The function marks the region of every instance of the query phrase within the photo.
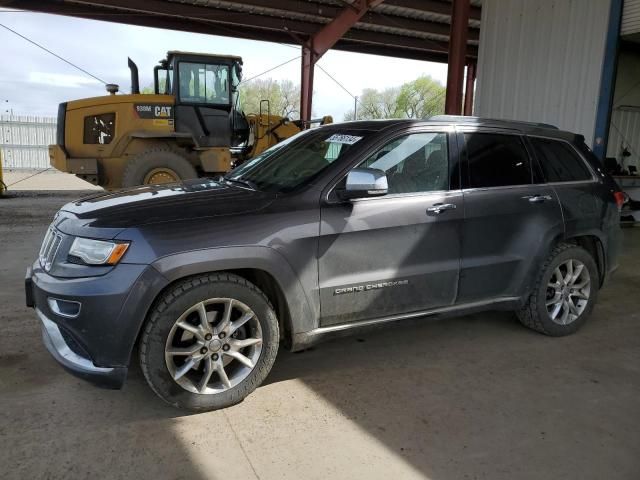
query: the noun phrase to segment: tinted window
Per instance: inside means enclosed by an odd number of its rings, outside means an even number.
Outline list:
[[[572,147],[565,142],[538,138],[530,138],[544,175],[547,182],[558,182],[588,180],[592,178],[591,174],[588,168]]]
[[[361,167],[376,168],[382,170],[387,174],[389,193],[405,193],[447,190],[449,186],[447,135],[443,133],[419,133],[405,136],[394,140],[386,145],[359,165]]]
[[[464,135],[465,139],[468,164],[469,187],[479,188],[531,184],[531,171],[529,157],[519,136],[515,135],[508,135],[481,133],[469,133]]]

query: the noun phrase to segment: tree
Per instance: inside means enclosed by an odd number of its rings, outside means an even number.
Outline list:
[[[240,85],[239,91],[240,97],[240,104],[244,113],[259,113],[261,101],[268,100],[270,113],[293,119],[299,118],[300,87],[289,80],[284,80],[280,81],[269,78],[267,79],[256,79]],[[267,107],[263,102],[263,113],[266,113]]]
[[[406,118],[423,118],[433,115],[444,113],[445,87],[429,76],[422,76],[399,87],[393,87],[380,91],[373,89],[364,89],[358,103],[357,119]],[[344,120],[354,120],[354,111],[345,113]]]
[[[425,118],[434,115],[440,114],[444,112],[445,95],[445,88],[430,76],[421,76],[415,80],[404,84],[400,89],[397,102],[398,109],[403,112],[404,116],[408,118]]]
[[[396,108],[399,89],[394,87],[386,89],[381,92],[375,89],[364,89],[358,100],[357,120],[370,119],[395,118],[400,118],[399,113]],[[345,114],[344,120],[354,120],[354,112],[350,111]]]

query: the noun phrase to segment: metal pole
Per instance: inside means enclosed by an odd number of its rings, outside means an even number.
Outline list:
[[[476,76],[476,62],[470,62],[467,66],[467,70],[465,90],[464,99],[464,115],[469,116],[473,115],[474,88]]]
[[[313,84],[314,68],[316,59],[311,47],[307,44],[302,46],[301,69],[301,91],[300,114],[300,118],[304,126],[304,122],[309,122],[312,114],[312,104]]]
[[[445,109],[445,114],[460,115],[462,112],[462,105],[464,74],[467,44],[469,11],[470,11],[470,0],[453,0],[452,7],[448,62],[448,71],[446,92]]]
[[[355,96],[354,99],[354,120],[357,120],[357,110],[358,96]]]
[[[350,3],[342,2],[346,5],[335,18],[311,36],[302,46],[301,99],[300,109],[303,125],[311,119],[312,109],[313,77],[315,63],[356,23],[371,9],[383,2],[383,0],[356,0]]]

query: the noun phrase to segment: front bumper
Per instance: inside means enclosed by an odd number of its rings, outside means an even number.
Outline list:
[[[41,311],[36,308],[35,310],[42,324],[43,343],[55,360],[69,372],[76,376],[101,387],[117,389],[121,388],[127,376],[127,367],[98,367],[90,360],[73,351],[63,336],[57,324],[45,316]]]
[[[44,344],[55,359],[69,372],[94,384],[108,388],[121,388],[126,378],[131,353],[148,310],[156,296],[167,282],[154,268],[146,265],[121,264],[102,276],[74,278],[62,278],[50,276],[37,262],[28,270],[25,280],[26,305],[34,308],[42,326]],[[81,304],[77,314],[69,315],[55,308],[50,299],[56,299]]]

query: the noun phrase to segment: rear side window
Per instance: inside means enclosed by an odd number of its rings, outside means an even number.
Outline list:
[[[532,144],[545,178],[547,182],[562,182],[590,180],[592,176],[588,168],[582,159],[568,143],[554,140],[538,138],[529,138]]]
[[[468,133],[464,134],[468,163],[468,185],[472,188],[481,188],[520,185],[530,184],[532,179],[530,161],[526,150],[520,137],[516,135],[508,135],[485,133]]]

